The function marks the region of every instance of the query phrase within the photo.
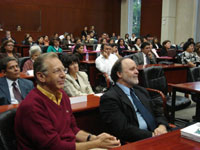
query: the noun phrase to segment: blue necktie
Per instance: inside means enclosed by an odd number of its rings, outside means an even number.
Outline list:
[[[137,108],[138,110],[139,111],[146,122],[148,126],[148,127],[151,131],[155,131],[154,130],[156,127],[156,123],[154,118],[150,112],[148,111],[137,97],[135,94],[134,90],[132,89],[130,89],[130,94],[133,100],[133,102]]]

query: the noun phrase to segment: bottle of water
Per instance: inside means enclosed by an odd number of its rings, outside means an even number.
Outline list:
[[[89,55],[87,51],[86,54],[86,61],[89,61]]]

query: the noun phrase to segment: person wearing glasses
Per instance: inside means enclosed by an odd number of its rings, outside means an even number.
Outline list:
[[[17,149],[42,150],[86,150],[94,148],[112,148],[120,146],[120,141],[116,139],[117,138],[107,133],[103,133],[99,135],[93,135],[84,131],[79,129],[77,126],[75,118],[73,114],[69,98],[63,90],[66,75],[65,74],[65,68],[62,63],[59,59],[56,53],[50,53],[45,53],[41,55],[35,60],[34,65],[34,75],[36,80],[38,84],[26,97],[19,106],[16,113],[15,120],[15,133],[17,140]]]
[[[0,58],[3,58],[9,56],[10,57],[14,57],[18,59],[20,56],[20,54],[15,52],[14,48],[14,44],[13,40],[7,40],[3,42],[1,48]]]

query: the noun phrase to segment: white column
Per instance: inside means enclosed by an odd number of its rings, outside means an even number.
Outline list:
[[[176,1],[178,0],[163,0],[162,9],[162,15],[161,32],[161,43],[165,40],[170,40],[173,44],[175,41],[175,35],[176,19]]]
[[[194,36],[195,42],[200,42],[200,0],[196,0],[196,7],[195,22],[195,27]]]
[[[127,33],[132,34],[133,18],[133,0],[121,0],[121,18],[120,33],[121,37],[124,38],[124,35]]]

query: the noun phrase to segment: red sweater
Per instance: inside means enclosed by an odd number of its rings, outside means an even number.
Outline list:
[[[76,139],[75,135],[81,130],[77,127],[75,119],[73,115],[69,99],[65,92],[62,90],[63,95],[60,106],[56,104],[46,96],[39,91],[39,90],[35,88],[30,92],[22,102],[17,110],[15,121],[15,131],[17,139],[18,145],[18,150],[75,150],[75,143]]]

